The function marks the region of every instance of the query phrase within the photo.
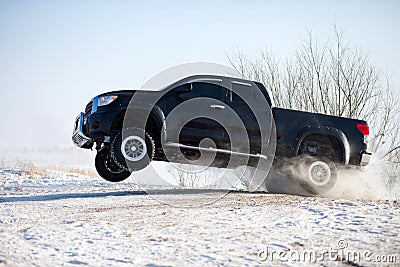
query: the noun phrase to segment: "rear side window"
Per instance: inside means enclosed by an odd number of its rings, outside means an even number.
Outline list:
[[[232,90],[229,97],[230,102],[235,103],[245,103],[244,98],[248,101],[254,101],[254,94],[253,90],[254,90],[251,84],[235,82],[232,82]],[[240,92],[240,96],[234,92]]]
[[[267,101],[270,107],[271,105],[272,107],[272,102],[270,97],[271,97],[273,96],[269,96],[267,89],[266,89],[262,83],[256,82],[254,83],[256,84],[258,88],[255,88],[255,89],[260,91],[263,95],[264,97]],[[264,102],[264,99],[263,100]]]

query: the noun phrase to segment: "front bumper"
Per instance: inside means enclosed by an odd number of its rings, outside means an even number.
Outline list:
[[[361,166],[365,166],[369,164],[371,160],[372,156],[372,154],[368,152],[364,151],[361,154],[361,159],[360,164]]]
[[[82,111],[77,117],[75,120],[74,128],[72,136],[72,140],[75,145],[79,147],[87,147],[93,143],[93,140],[85,135],[83,132],[84,114]]]

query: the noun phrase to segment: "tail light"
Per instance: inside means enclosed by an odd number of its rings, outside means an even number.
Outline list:
[[[360,132],[365,136],[368,136],[369,134],[369,126],[366,124],[357,124],[357,127]]]
[[[367,144],[368,144],[369,127],[367,124],[357,124],[357,126],[358,130],[362,133],[364,137],[363,140],[364,138],[364,143]]]

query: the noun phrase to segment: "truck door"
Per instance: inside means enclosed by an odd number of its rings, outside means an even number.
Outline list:
[[[195,81],[184,84],[173,89],[169,92],[166,101],[166,116],[168,116],[167,122],[172,119],[171,121],[175,128],[173,129],[167,124],[167,141],[176,142],[176,132],[170,132],[179,130],[179,143],[190,146],[198,147],[202,139],[209,138],[213,140],[218,148],[226,148],[226,134],[223,125],[226,119],[225,112],[226,106],[224,102],[226,95],[222,88],[222,80],[214,79],[209,81],[205,80]],[[191,117],[194,119],[187,121]],[[214,119],[212,118],[218,118],[218,121]],[[183,108],[180,108],[181,104]],[[177,127],[182,129],[177,129]]]
[[[259,153],[261,136],[260,133],[260,128],[256,118],[253,112],[253,108],[260,108],[254,105],[258,105],[254,92],[255,88],[253,88],[252,84],[248,83],[231,80],[229,84],[231,90],[229,90],[227,98],[227,103],[241,119],[246,130],[240,129],[241,125],[236,125],[230,122],[228,117],[226,125],[229,133],[230,142],[233,142],[245,144],[244,140],[248,138],[250,146],[250,153],[255,154]],[[243,146],[242,151],[237,151],[246,153],[247,148]],[[241,96],[234,92],[240,92]]]

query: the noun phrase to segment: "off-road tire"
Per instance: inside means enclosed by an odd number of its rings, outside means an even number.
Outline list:
[[[152,160],[154,156],[155,152],[155,144],[153,139],[150,134],[146,133],[143,129],[133,127],[124,129],[113,137],[111,143],[111,156],[115,163],[121,168],[127,170],[131,172],[138,171],[148,166]],[[122,151],[124,149],[122,146],[123,142],[129,137],[137,138],[144,140],[146,145],[145,147],[146,151],[145,155],[140,159],[136,161],[133,161],[128,158],[126,154],[124,155]]]
[[[303,188],[303,189],[309,193],[319,195],[327,192],[333,188],[336,183],[337,179],[337,168],[334,162],[327,158],[321,157],[304,156],[299,159],[298,165],[298,169],[300,177],[300,184]]]
[[[97,152],[95,159],[95,166],[98,173],[102,178],[110,182],[120,182],[126,179],[130,176],[131,172],[123,168],[120,168],[113,160],[111,156],[111,154],[109,150],[105,150],[107,151],[101,151]]]

